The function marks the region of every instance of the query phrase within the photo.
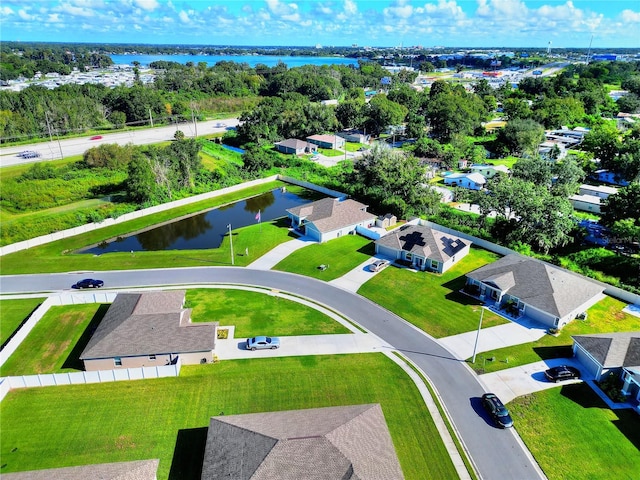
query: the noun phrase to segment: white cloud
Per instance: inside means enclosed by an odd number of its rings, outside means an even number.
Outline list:
[[[156,10],[154,9],[158,8],[159,4],[157,0],[134,0],[134,3],[140,7],[142,9],[150,12]]]
[[[5,7],[7,6],[3,7],[0,7],[0,15],[5,16],[13,15],[14,14],[13,10],[9,7]]]
[[[190,23],[190,21],[191,21],[188,13],[183,10],[182,9],[179,13],[179,18],[182,23]]]
[[[298,11],[298,5],[294,3],[285,3],[278,0],[266,0],[268,10],[274,15],[283,19],[288,20],[298,21],[300,18]]]
[[[413,12],[413,8],[408,2],[408,0],[398,0],[383,10],[384,15],[389,17],[403,19],[410,18]]]
[[[68,15],[88,18],[96,16],[96,12],[93,10],[84,6],[77,6],[70,3],[62,3],[52,10]]]
[[[46,21],[50,23],[58,23],[62,22],[62,20],[57,12],[52,14],[49,14],[47,19]]]
[[[640,12],[635,12],[631,10],[627,9],[626,9],[621,12],[620,16],[623,22],[628,23],[640,23]]]
[[[35,19],[35,16],[30,14],[24,9],[21,9],[18,11],[18,15],[22,20],[27,21],[31,21]]]
[[[358,8],[356,3],[352,0],[345,0],[343,10],[346,15],[355,15],[357,12]]]
[[[142,27],[140,25],[136,24],[134,24],[133,27],[136,31],[142,31]]]

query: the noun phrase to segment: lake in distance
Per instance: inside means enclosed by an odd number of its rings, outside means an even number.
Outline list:
[[[116,65],[130,65],[135,61],[139,62],[141,66],[146,66],[155,61],[171,61],[182,64],[192,62],[196,65],[200,62],[205,62],[210,67],[221,61],[229,61],[239,63],[246,63],[252,68],[259,64],[267,65],[268,67],[272,67],[276,65],[281,61],[286,64],[288,68],[299,67],[305,65],[358,65],[358,60],[353,58],[339,57],[283,56],[255,55],[189,55],[185,54],[167,55],[148,55],[140,54],[118,55],[113,54],[109,56]]]

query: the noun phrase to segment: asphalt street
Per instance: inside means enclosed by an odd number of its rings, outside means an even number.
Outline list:
[[[3,294],[58,291],[67,289],[79,279],[92,276],[104,280],[107,287],[133,289],[145,286],[180,285],[209,283],[220,284],[240,284],[270,288],[308,298],[340,312],[400,351],[415,363],[433,382],[463,441],[483,479],[513,479],[524,480],[545,478],[514,429],[503,430],[496,428],[481,407],[479,399],[485,391],[478,378],[463,362],[458,360],[434,339],[402,319],[372,302],[352,292],[312,278],[276,271],[228,267],[202,267],[198,268],[66,273],[10,276],[0,276],[0,290]]]

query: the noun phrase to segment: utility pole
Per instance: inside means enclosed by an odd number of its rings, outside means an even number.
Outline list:
[[[482,324],[484,310],[484,306],[481,306],[481,314],[479,324],[475,341],[472,359],[472,363],[475,363],[477,347],[479,338],[479,336]]]
[[[48,112],[45,112],[45,116],[49,135],[51,143],[52,141],[51,128],[48,117]],[[57,142],[59,147],[60,154],[60,158],[63,159],[64,158],[62,149],[58,134],[56,133]]]
[[[230,241],[231,260],[232,266],[234,265],[234,254],[233,249],[231,224],[228,224],[229,237]]]
[[[152,128],[153,126],[153,122],[151,108],[149,108],[150,125]]]
[[[593,36],[592,34],[590,41],[588,50],[586,60],[586,64],[588,65],[589,63],[591,47],[592,47]]]
[[[197,137],[198,136],[197,131],[197,124],[196,117],[194,111],[194,106],[192,101],[191,106],[192,120],[194,124],[194,129],[195,137]]]

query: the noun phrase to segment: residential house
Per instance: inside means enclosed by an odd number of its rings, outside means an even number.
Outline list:
[[[339,149],[343,149],[345,145],[345,139],[339,136],[335,135],[313,135],[306,138],[307,141],[311,143],[316,145],[321,148],[338,150]]]
[[[611,195],[618,194],[618,188],[602,185],[595,186],[593,185],[582,184],[579,188],[579,193],[582,195],[591,195],[596,196],[602,199],[606,199]]]
[[[618,174],[615,172],[610,171],[606,169],[598,169],[590,176],[594,179],[600,182],[621,186],[628,186],[630,182],[624,179]]]
[[[294,138],[290,138],[274,144],[276,148],[280,153],[300,155],[308,153],[313,153],[317,152],[317,145],[306,141],[299,140]]]
[[[320,480],[400,480],[404,478],[380,404],[370,404],[284,411],[211,417],[205,446],[201,480],[215,480],[240,479],[244,480],[291,479]]]
[[[543,157],[548,160],[558,160],[566,157],[568,153],[565,144],[557,141],[551,140],[546,140],[539,145],[538,149],[538,153]]]
[[[479,268],[467,274],[467,284],[464,290],[490,305],[506,309],[517,316],[526,316],[549,327],[560,328],[603,298],[604,285],[582,276],[539,260],[517,254],[509,254],[494,262]]]
[[[367,206],[352,199],[327,198],[303,205],[286,210],[293,229],[300,230],[306,235],[319,242],[324,242],[348,234],[355,233],[357,227],[367,228],[375,224],[376,215],[367,212]]]
[[[11,473],[2,473],[2,480],[85,480],[89,479],[110,480],[157,480],[156,475],[159,463],[158,459],[144,460],[78,466],[49,469],[44,469]]]
[[[454,187],[460,187],[475,190],[482,190],[486,184],[486,180],[484,176],[478,173],[453,173],[444,177],[444,184]]]
[[[336,134],[349,142],[366,144],[370,143],[371,139],[371,135],[367,134],[360,130],[354,129],[344,129]]]
[[[593,195],[579,194],[574,194],[569,197],[569,200],[572,205],[574,209],[582,211],[590,212],[600,214],[601,212],[601,197]]]
[[[480,164],[474,164],[470,166],[471,172],[478,173],[482,175],[486,179],[491,179],[496,175],[500,173],[507,175],[511,172],[506,166],[502,165]]]
[[[441,200],[439,200],[443,203],[448,203],[453,202],[455,197],[453,191],[449,189],[442,187],[431,185],[427,187],[435,191],[440,194]]]
[[[408,263],[412,267],[418,270],[443,273],[458,261],[469,253],[471,242],[450,234],[422,225],[407,224],[399,229],[391,232],[376,240],[375,245],[376,254],[378,254]]]
[[[159,292],[131,293],[120,293],[116,297],[80,356],[87,371],[104,370],[150,366],[160,366],[175,363],[179,357],[182,364],[208,363],[212,361],[215,344],[217,322],[191,323],[191,310],[184,308],[185,290],[170,290]]]

